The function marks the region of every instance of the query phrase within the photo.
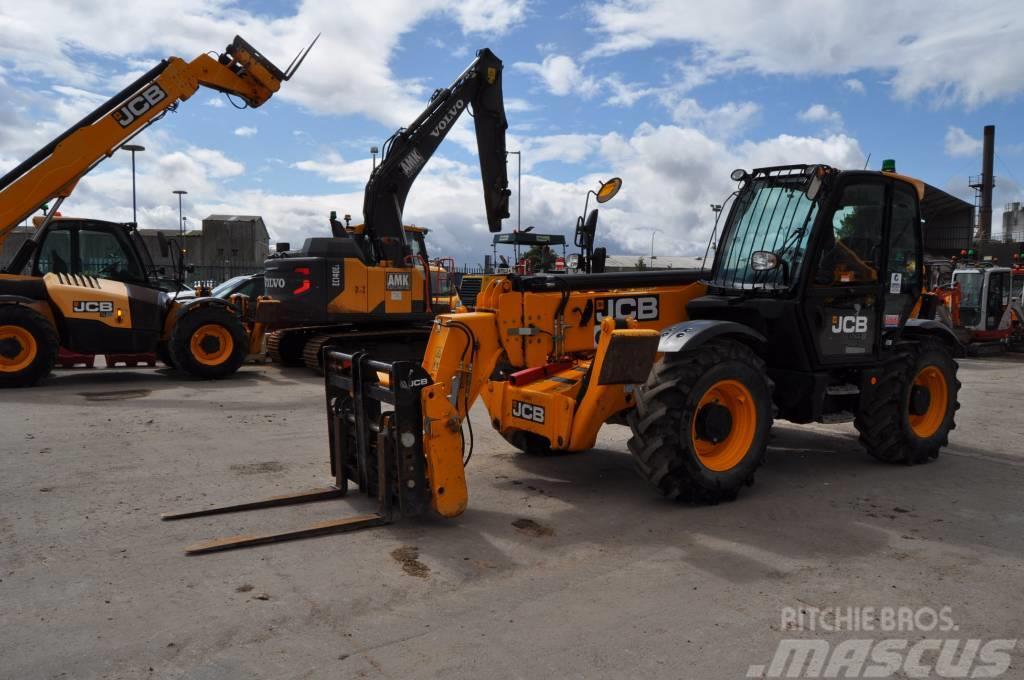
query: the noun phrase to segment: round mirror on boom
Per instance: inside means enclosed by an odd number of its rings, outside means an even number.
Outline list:
[[[597,202],[602,204],[612,199],[618,192],[621,188],[622,184],[621,178],[615,177],[603,183],[596,195]]]
[[[730,174],[730,178],[734,181],[739,182],[745,180],[749,174],[743,169],[736,169]]]

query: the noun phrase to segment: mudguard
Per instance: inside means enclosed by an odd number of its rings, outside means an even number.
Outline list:
[[[903,332],[904,337],[911,339],[923,336],[931,336],[948,343],[955,353],[965,352],[964,346],[950,327],[934,319],[911,318],[906,321]],[[956,354],[962,357],[963,354]]]
[[[658,347],[658,353],[672,353],[695,348],[702,345],[711,339],[725,335],[736,336],[742,341],[753,342],[758,344],[766,342],[766,338],[756,331],[745,325],[736,322],[719,320],[694,320],[678,323],[662,331]]]
[[[180,318],[186,313],[192,310],[207,306],[218,306],[226,308],[230,312],[237,314],[239,311],[236,307],[226,300],[214,297],[200,297],[178,302],[178,306],[175,319]]]
[[[5,295],[0,295],[0,304],[20,304],[29,305],[40,301],[38,300],[34,300],[24,296],[7,294]]]

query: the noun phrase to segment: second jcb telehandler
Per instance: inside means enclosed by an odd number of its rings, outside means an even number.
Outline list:
[[[296,502],[344,495],[350,479],[380,503],[377,512],[282,534],[224,539],[192,547],[196,553],[390,522],[395,507],[405,516],[432,513],[455,518],[468,507],[465,465],[473,435],[466,418],[475,399],[483,398],[493,427],[517,447],[529,452],[584,451],[594,446],[602,423],[627,419],[633,433],[628,445],[641,475],[666,497],[710,504],[733,499],[762,465],[774,417],[798,423],[853,421],[869,454],[888,463],[921,463],[937,456],[954,426],[958,391],[955,335],[918,307],[922,304],[922,182],[893,172],[839,171],[825,165],[795,165],[733,172],[737,185],[710,271],[664,271],[566,275],[510,276],[493,281],[477,298],[475,311],[438,316],[422,363],[377,361],[366,354],[325,351],[326,395],[333,488],[256,505]]]
[[[283,72],[239,36],[219,55],[201,54],[189,63],[175,56],[164,60],[0,178],[0,243],[23,221],[51,200],[55,202],[0,275],[0,387],[32,386],[51,371],[61,346],[76,353],[158,353],[163,360],[192,375],[213,379],[235,373],[250,349],[241,319],[233,306],[217,298],[178,300],[175,293],[183,280],[181,246],[177,246],[176,280],[173,286],[161,277],[135,225],[92,219],[60,219],[58,209],[84,175],[134,137],[204,87],[238,97],[244,106],[260,107],[295,73],[312,44]]]

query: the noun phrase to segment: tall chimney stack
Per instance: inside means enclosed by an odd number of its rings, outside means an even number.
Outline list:
[[[993,171],[994,163],[994,149],[995,125],[986,125],[984,129],[983,142],[983,160],[979,222],[977,237],[978,241],[983,241],[991,239],[992,208],[992,198],[994,183]]]

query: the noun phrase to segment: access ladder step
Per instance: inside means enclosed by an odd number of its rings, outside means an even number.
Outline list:
[[[855,385],[847,383],[848,384],[826,386],[825,393],[830,396],[839,396],[856,395],[860,393],[860,388]]]
[[[820,422],[827,424],[832,424],[853,422],[855,418],[854,414],[847,411],[838,411],[840,412],[830,413],[822,415]]]

